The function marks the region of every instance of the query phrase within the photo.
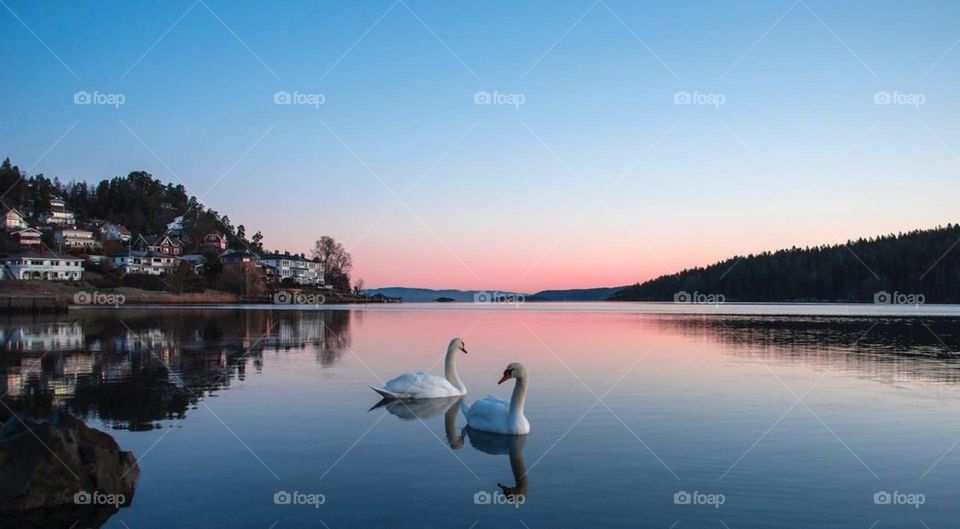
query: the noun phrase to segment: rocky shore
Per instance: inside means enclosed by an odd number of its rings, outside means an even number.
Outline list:
[[[110,435],[87,426],[82,420],[63,412],[57,412],[47,419],[39,420],[13,415],[9,416],[0,428],[0,506],[0,518],[11,527],[31,527],[42,521],[45,526],[58,519],[75,521],[83,519],[96,524],[97,519],[104,519],[131,502],[140,471],[133,453],[122,450]]]

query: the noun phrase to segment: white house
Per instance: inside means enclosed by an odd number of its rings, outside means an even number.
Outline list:
[[[58,230],[54,232],[54,241],[64,248],[90,250],[100,245],[94,237],[93,233],[90,231],[71,228],[67,228]]]
[[[139,274],[159,276],[172,270],[174,266],[175,257],[155,252],[134,250],[123,254],[119,254],[112,256],[113,265],[127,274]]]
[[[122,225],[110,223],[105,223],[100,229],[101,239],[104,241],[118,241],[124,243],[130,242],[131,235],[128,229]]]
[[[82,326],[79,322],[65,323],[50,323],[31,325],[21,325],[10,328],[10,333],[6,338],[10,350],[40,352],[67,351],[82,349],[84,344],[84,335]]]
[[[44,222],[51,225],[72,227],[76,225],[76,219],[74,213],[66,208],[65,202],[61,199],[57,198],[50,198],[50,210],[44,213],[41,217]]]
[[[3,277],[12,279],[29,280],[81,280],[83,275],[82,259],[69,256],[62,256],[51,253],[24,253],[26,254],[13,255],[0,258],[3,268]]]
[[[171,222],[167,224],[167,233],[173,236],[180,237],[183,233],[183,226],[184,216],[178,216]]]
[[[4,215],[4,228],[9,231],[21,230],[28,227],[25,217],[20,211],[14,208],[10,208]]]
[[[261,256],[260,263],[276,270],[278,281],[288,279],[300,285],[324,286],[323,264],[317,259],[307,259],[301,255],[272,253]]]

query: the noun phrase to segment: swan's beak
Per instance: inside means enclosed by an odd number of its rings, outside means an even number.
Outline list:
[[[461,346],[460,349],[464,354],[467,354],[468,352],[465,346]]]
[[[511,374],[508,372],[509,373],[504,373],[503,377],[498,381],[498,385],[503,383],[511,378]]]

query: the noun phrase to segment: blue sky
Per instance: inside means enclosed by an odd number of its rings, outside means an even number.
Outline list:
[[[352,249],[358,276],[371,285],[530,289],[624,284],[735,254],[955,222],[960,142],[956,89],[960,64],[960,5],[955,2],[630,2],[624,1],[480,2],[366,1],[322,2],[29,2],[4,0],[0,12],[6,37],[0,55],[9,72],[0,90],[0,144],[17,165],[63,179],[96,180],[142,169],[186,187],[235,222],[263,231],[270,246],[305,251],[320,234],[331,234]],[[120,106],[74,104],[77,91],[124,96]],[[322,105],[274,104],[278,92],[322,95]],[[474,95],[482,90],[522,104],[474,104]]]

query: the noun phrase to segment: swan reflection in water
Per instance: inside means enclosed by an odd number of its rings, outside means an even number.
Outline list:
[[[437,416],[450,410],[458,410],[462,397],[456,396],[454,397],[423,399],[401,399],[383,398],[367,411],[383,408],[389,413],[403,420],[425,419]]]
[[[463,438],[456,433],[456,425],[457,417],[463,397],[456,397],[403,400],[385,398],[375,404],[369,411],[383,407],[389,413],[403,420],[425,419],[444,414],[445,429],[448,443],[452,449],[460,449],[463,445]]]
[[[508,435],[485,432],[466,426],[458,434],[457,423],[462,397],[408,400],[382,399],[369,410],[381,408],[402,420],[429,419],[444,413],[444,426],[448,444],[454,450],[462,448],[467,438],[471,447],[481,452],[493,455],[508,455],[515,485],[511,486],[497,483],[505,497],[512,502],[524,503],[528,493],[528,482],[523,453],[524,446],[528,435]]]
[[[499,483],[497,485],[509,502],[523,504],[528,496],[528,484],[527,473],[523,453],[527,435],[508,435],[491,433],[478,430],[466,426],[460,436],[461,444],[464,434],[469,440],[470,446],[479,451],[494,455],[508,454],[515,485],[510,486]]]

